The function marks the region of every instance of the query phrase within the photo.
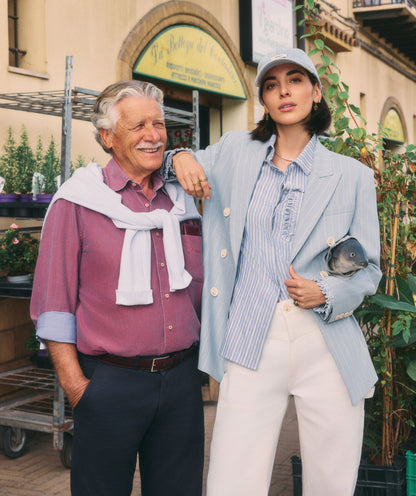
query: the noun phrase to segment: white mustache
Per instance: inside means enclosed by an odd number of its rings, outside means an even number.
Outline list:
[[[164,143],[162,142],[158,142],[152,145],[148,145],[150,144],[148,143],[145,145],[138,144],[135,148],[138,149],[145,150],[149,150],[157,148],[164,146]]]

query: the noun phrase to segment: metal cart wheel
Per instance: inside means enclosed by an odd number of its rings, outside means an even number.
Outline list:
[[[64,433],[64,438],[63,447],[61,451],[60,452],[60,457],[62,464],[64,467],[69,469],[71,468],[72,450],[72,435],[68,433]]]
[[[27,434],[26,430],[20,428],[10,427],[2,427],[1,432],[2,446],[4,454],[8,457],[12,459],[20,457],[24,452],[26,448],[27,438]]]

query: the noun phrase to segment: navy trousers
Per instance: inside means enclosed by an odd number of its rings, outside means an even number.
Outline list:
[[[133,479],[138,454],[143,496],[167,495],[172,496],[202,496],[202,477],[204,458],[204,424],[200,374],[197,368],[197,354],[169,370],[155,373],[128,369],[102,363],[92,358],[80,354],[80,363],[86,376],[91,380],[83,396],[73,411],[74,429],[71,469],[71,490],[73,496],[128,496],[132,493]]]

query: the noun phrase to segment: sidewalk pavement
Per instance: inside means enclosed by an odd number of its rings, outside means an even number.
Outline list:
[[[69,470],[63,467],[60,460],[59,452],[54,450],[52,446],[52,435],[39,432],[31,432],[25,454],[19,458],[13,460],[0,453],[0,496],[70,496]],[[297,420],[292,400],[289,405],[283,425],[273,472],[269,496],[293,496],[292,472],[290,458],[294,455],[299,455],[299,442],[297,430]],[[206,437],[204,477],[204,495],[209,458],[209,450],[216,411],[216,404],[208,402],[204,404]],[[132,495],[141,496],[139,475],[137,470]]]

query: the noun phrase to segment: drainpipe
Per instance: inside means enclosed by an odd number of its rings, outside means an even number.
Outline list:
[[[301,38],[305,33],[305,23],[304,23],[300,26],[299,27],[299,22],[304,19],[303,10],[304,9],[297,9],[296,12],[296,44],[297,48],[299,48],[303,50],[305,50],[305,38]],[[302,5],[303,7],[304,3],[304,0],[296,0],[295,5],[297,6]]]

